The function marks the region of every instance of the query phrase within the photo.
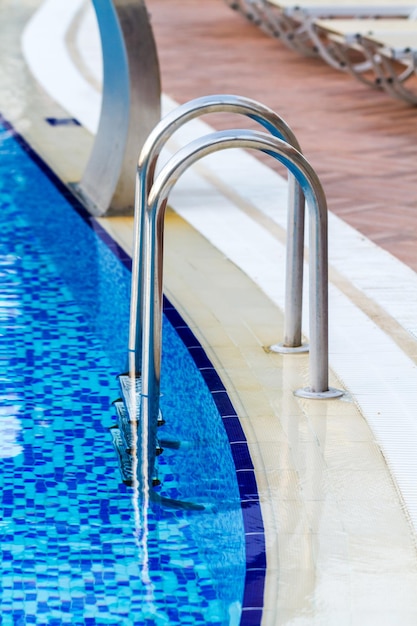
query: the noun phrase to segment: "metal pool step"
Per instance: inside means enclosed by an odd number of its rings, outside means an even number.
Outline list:
[[[123,483],[130,486],[133,484],[133,461],[134,459],[131,452],[126,449],[125,442],[122,432],[118,424],[109,428],[113,444],[116,450],[120,473],[121,473]],[[155,475],[152,480],[152,485],[156,486],[160,484],[159,480]],[[163,452],[163,448],[159,447],[156,450],[156,457]]]
[[[122,399],[125,405],[130,420],[134,421],[138,421],[140,417],[140,396],[142,389],[142,380],[140,375],[132,377],[127,374],[122,374],[118,376],[121,394],[122,394]]]
[[[133,481],[133,463],[137,445],[136,439],[140,418],[140,414],[142,383],[140,376],[131,377],[127,374],[118,375],[121,397],[113,402],[117,415],[117,424],[110,428],[111,438],[117,454],[119,467],[122,477],[123,483],[131,485]],[[160,455],[163,450],[157,441],[155,452],[155,456]],[[164,423],[161,411],[159,412],[158,427]],[[158,478],[153,477],[153,486],[159,484]]]
[[[120,473],[121,473],[123,483],[130,486],[133,484],[133,473],[132,458],[131,454],[126,451],[120,429],[118,425],[115,425],[109,428],[113,444],[116,450]]]
[[[139,421],[140,417],[140,397],[142,390],[142,379],[140,375],[133,377],[128,374],[122,374],[118,376],[122,398],[131,421]],[[165,423],[163,419],[161,410],[159,410],[158,423],[158,427]]]
[[[129,414],[124,403],[122,399],[119,399],[113,402],[113,406],[115,407],[117,413],[118,427],[120,431],[120,435],[122,443],[127,453],[131,454],[135,447],[134,435],[133,428],[137,428],[137,421],[131,421]]]
[[[141,417],[140,413],[142,384],[140,376],[131,377],[127,374],[123,374],[118,377],[122,396],[113,403],[116,409],[118,422],[109,429],[116,452],[123,483],[130,486],[134,484],[134,466],[142,461],[136,453],[137,445],[137,435]],[[151,490],[151,499],[169,508],[196,511],[211,510],[210,506],[165,497]],[[190,447],[190,442],[184,442],[168,439],[162,439],[156,438],[155,457],[161,455],[164,448],[177,449]],[[160,482],[155,473],[152,478],[152,486],[158,486]],[[159,409],[158,427],[165,423]]]

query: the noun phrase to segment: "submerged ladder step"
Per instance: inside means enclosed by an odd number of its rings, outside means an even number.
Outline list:
[[[132,485],[133,481],[133,476],[132,457],[126,450],[119,426],[115,425],[109,429],[111,434],[113,444],[116,450],[119,467],[123,483],[127,485]]]
[[[134,422],[140,420],[140,405],[141,407],[140,397],[142,389],[142,378],[138,375],[133,377],[128,374],[122,374],[118,376],[120,388],[124,404],[130,420]]]
[[[121,393],[127,412],[128,412],[130,421],[137,423],[140,419],[141,404],[142,380],[140,375],[132,376],[126,373],[118,376]],[[159,410],[158,419],[158,427],[165,423],[163,419],[161,410]]]
[[[142,383],[140,375],[133,377],[126,374],[121,374],[118,377],[122,397],[113,402],[117,415],[117,424],[109,428],[112,437],[112,441],[116,451],[120,470],[123,482],[128,485],[132,485],[133,477],[133,464],[137,451],[137,440],[138,428],[140,421],[140,414]],[[158,456],[164,451],[157,438],[156,443],[155,456]],[[167,447],[177,449],[179,445],[176,441],[168,443]],[[159,411],[159,417],[157,425],[160,426],[164,424],[161,411]],[[159,484],[159,482],[155,476],[153,482],[154,485]]]
[[[122,397],[113,402],[117,413],[118,423],[109,428],[116,453],[123,483],[128,486],[133,486],[135,481],[134,468],[137,463],[142,463],[143,459],[138,458],[139,454],[137,442],[138,428],[140,424],[140,413],[142,382],[140,376],[131,377],[127,374],[118,375]],[[151,490],[150,496],[153,501],[169,508],[193,511],[205,511],[207,506],[200,504],[168,498],[156,493]],[[183,448],[188,449],[191,443],[167,439],[162,440],[156,439],[155,457],[159,456],[165,448],[176,450]],[[161,484],[154,467],[154,474],[151,482],[154,487]],[[164,422],[160,408],[157,425],[162,426]]]
[[[113,444],[116,451],[120,471],[122,478],[122,482],[128,486],[132,486],[134,477],[133,472],[133,456],[126,450],[120,429],[117,424],[109,428],[111,435]],[[152,486],[157,486],[161,483],[155,475],[152,480]]]
[[[127,452],[131,454],[135,448],[135,444],[138,422],[130,420],[130,416],[122,399],[117,399],[113,404],[116,410],[121,439]]]

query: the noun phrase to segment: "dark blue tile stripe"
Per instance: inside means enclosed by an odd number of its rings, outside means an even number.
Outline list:
[[[246,440],[237,414],[221,380],[198,340],[169,300],[164,296],[163,305],[164,313],[184,342],[191,356],[206,382],[223,421],[230,444],[235,465],[241,501],[246,543],[246,573],[241,626],[257,626],[261,623],[266,566],[266,555],[264,529],[254,470]],[[126,253],[88,212],[80,202],[26,141],[0,113],[0,122],[14,137],[21,147],[59,191],[85,222],[113,252],[127,269],[131,270],[132,260]]]
[[[261,623],[266,569],[266,554],[264,528],[254,470],[247,443],[239,418],[217,373],[198,340],[181,316],[164,295],[164,313],[172,325],[181,336],[185,338],[189,352],[205,380],[211,392],[212,396],[222,418],[229,441],[235,466],[241,501],[246,543],[246,573],[241,626],[257,626]]]
[[[53,117],[48,117],[44,119],[49,125],[54,126],[81,126],[81,124],[76,118],[70,117],[57,118]]]

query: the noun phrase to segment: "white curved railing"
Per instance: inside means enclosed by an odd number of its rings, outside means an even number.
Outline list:
[[[99,28],[103,59],[103,87],[101,111],[98,128],[92,151],[81,181],[72,187],[90,212],[95,215],[132,213],[135,184],[135,166],[138,151],[160,118],[160,75],[156,48],[147,10],[143,0],[93,0]]]

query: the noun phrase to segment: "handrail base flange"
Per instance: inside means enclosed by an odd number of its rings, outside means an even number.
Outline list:
[[[308,387],[304,388],[301,388],[294,391],[294,395],[301,398],[310,399],[319,399],[317,400],[326,399],[334,399],[339,398],[344,395],[344,391],[334,388],[329,388],[328,390],[320,392],[314,392]]]
[[[299,346],[287,346],[282,343],[271,345],[268,350],[271,352],[282,354],[301,354],[309,352],[309,344],[303,344]]]

